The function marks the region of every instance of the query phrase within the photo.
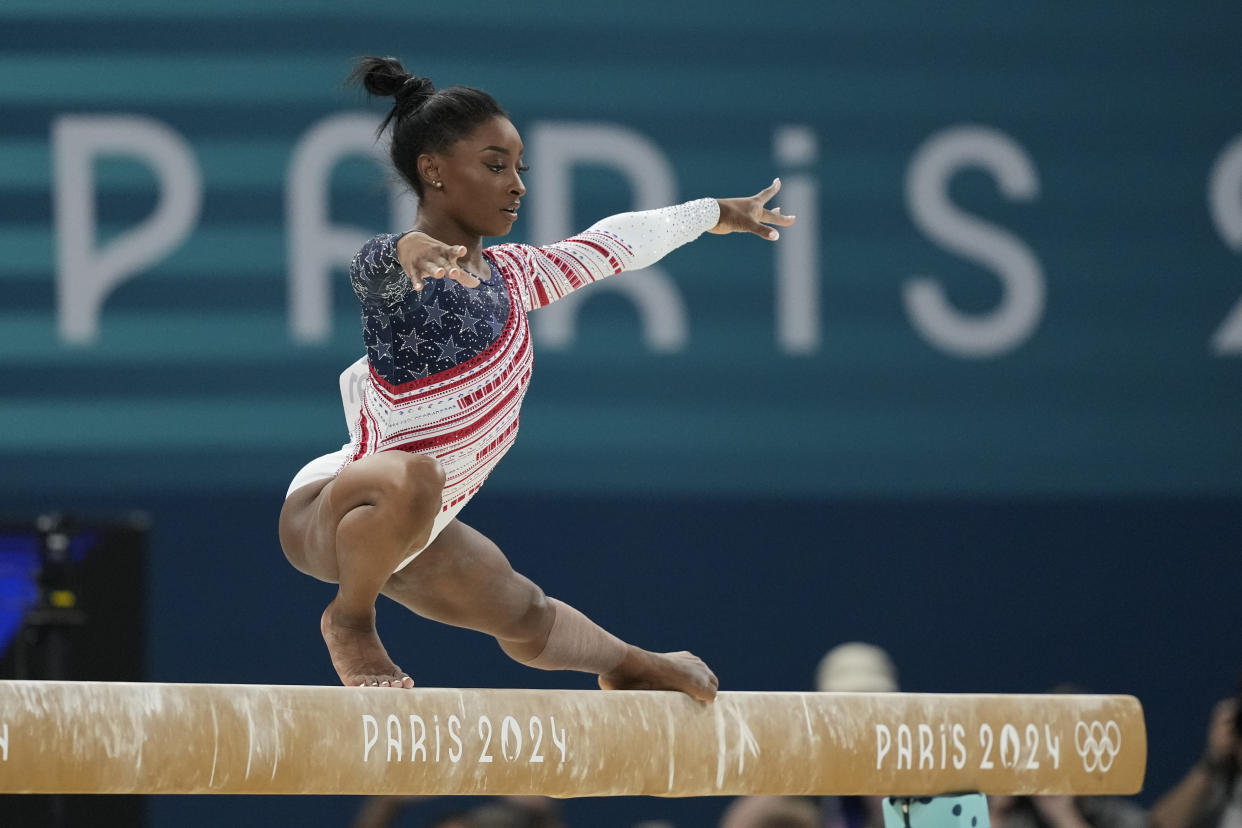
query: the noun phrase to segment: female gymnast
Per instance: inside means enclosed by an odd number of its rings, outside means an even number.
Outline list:
[[[278,535],[293,567],[339,587],[321,618],[321,631],[336,670],[345,686],[413,687],[413,680],[391,661],[375,629],[375,602],[381,592],[423,617],[490,634],[511,658],[537,669],[590,671],[603,689],[674,689],[704,702],[714,699],[718,681],[703,661],[688,652],[654,653],[623,642],[513,570],[497,544],[455,518],[516,438],[520,405],[530,377],[532,359],[527,314],[570,291],[626,269],[644,268],[702,233],[750,232],[772,241],[795,218],[764,207],[779,189],[779,180],[750,198],[706,198],[662,209],[611,216],[575,237],[544,247],[504,244],[483,248],[482,238],[506,235],[516,220],[523,194],[523,146],[518,132],[493,97],[477,89],[455,86],[437,91],[429,80],[410,75],[393,57],[360,59],[352,77],[371,94],[396,99],[379,133],[391,126],[391,156],[396,169],[420,200],[415,227],[403,235],[380,235],[365,244],[351,264],[351,283],[363,309],[363,337],[367,352],[361,405],[344,448],[308,463],[294,478],[280,515]]]

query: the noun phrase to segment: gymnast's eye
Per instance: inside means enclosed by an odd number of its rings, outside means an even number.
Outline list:
[[[530,167],[525,164],[519,164],[516,170],[520,173],[524,173],[529,171]]]

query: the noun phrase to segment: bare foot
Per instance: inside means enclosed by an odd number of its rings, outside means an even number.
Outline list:
[[[705,702],[713,701],[717,693],[718,679],[701,659],[689,652],[653,653],[631,646],[625,658],[619,666],[609,673],[598,676],[599,686],[605,690],[674,690],[683,692],[697,700]]]
[[[329,650],[332,662],[343,684],[347,686],[371,686],[409,688],[414,686],[413,680],[391,661],[376,631],[373,613],[369,621],[344,618],[337,609],[335,599],[325,610],[321,618],[321,632]]]

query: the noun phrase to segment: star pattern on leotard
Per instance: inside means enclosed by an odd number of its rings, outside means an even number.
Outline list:
[[[379,339],[374,346],[374,351],[376,360],[381,362],[386,361],[391,361],[392,357],[391,344],[385,340]]]
[[[423,307],[425,314],[425,318],[429,324],[441,325],[441,319],[448,311],[438,305],[430,304]]]
[[[426,280],[422,291],[407,289],[410,281],[395,259],[396,235],[383,235],[370,240],[355,257],[350,280],[363,306],[362,321],[363,335],[371,365],[389,383],[400,384],[423,379],[471,360],[495,341],[504,329],[510,312],[509,294],[503,277],[489,258],[490,276],[474,289],[448,279]]]
[[[460,348],[450,339],[437,343],[441,352],[441,357],[450,361],[456,364],[458,354],[465,350]]]

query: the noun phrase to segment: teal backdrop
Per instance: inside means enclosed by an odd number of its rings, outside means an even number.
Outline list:
[[[1151,730],[1147,804],[1199,757],[1210,705],[1236,690],[1242,621],[1236,573],[1242,520],[1242,8],[1235,2],[652,2],[316,2],[312,0],[3,0],[0,28],[0,513],[147,511],[152,521],[146,666],[153,681],[335,682],[315,629],[332,589],[292,571],[279,552],[274,526],[286,485],[300,465],[346,439],[336,376],[362,352],[358,311],[344,267],[367,236],[407,224],[413,215],[373,139],[383,106],[342,85],[357,55],[392,54],[437,83],[484,87],[508,108],[527,145],[528,191],[512,240],[551,242],[612,213],[698,197],[748,195],[780,176],[779,205],[800,218],[775,245],[752,236],[706,236],[644,272],[618,276],[534,315],[536,365],[516,445],[462,517],[498,541],[521,571],[638,644],[700,652],[730,689],[809,690],[817,658],[839,640],[874,640],[892,652],[906,690],[1040,692],[1065,681],[1142,698]],[[523,670],[477,635],[428,623],[383,604],[380,625],[397,660],[428,686],[590,686],[591,677]],[[353,799],[163,798],[149,803],[152,825],[349,824]],[[711,826],[722,800],[566,802],[570,824]]]
[[[655,197],[741,196],[783,176],[785,209],[802,216],[777,247],[755,238],[705,238],[665,259],[658,277],[675,299],[676,313],[642,312],[626,293],[600,288],[576,305],[572,336],[556,341],[539,313],[538,367],[517,445],[488,486],[503,490],[838,494],[911,493],[1239,493],[1242,470],[1233,429],[1242,393],[1242,153],[1240,15],[1233,3],[955,4],[771,3],[580,3],[567,13],[542,4],[143,3],[8,2],[0,13],[0,381],[0,446],[10,470],[3,485],[28,490],[271,488],[344,438],[335,377],[361,350],[357,310],[328,233],[374,233],[401,223],[388,206],[389,172],[354,149],[327,155],[320,178],[298,170],[295,157],[331,119],[384,112],[341,84],[357,54],[392,53],[437,83],[485,87],[509,109],[528,146],[530,195],[512,238],[542,243]],[[290,303],[316,286],[291,250],[330,272],[329,306],[312,337],[299,336]],[[298,226],[297,203],[322,200],[324,220]],[[614,142],[575,143],[573,129],[585,126]],[[119,147],[88,138],[120,122]],[[935,307],[912,310],[912,295],[930,286]],[[167,174],[150,159],[156,149],[173,155]]]

